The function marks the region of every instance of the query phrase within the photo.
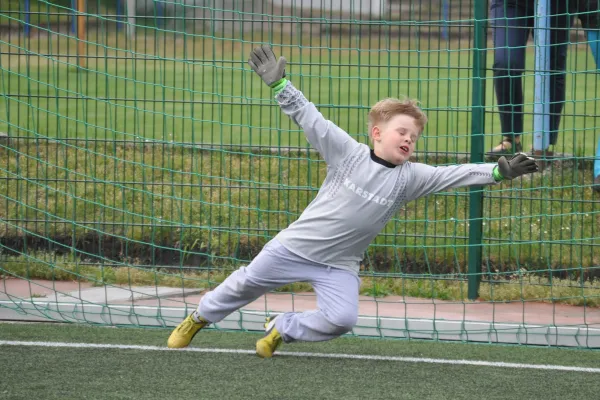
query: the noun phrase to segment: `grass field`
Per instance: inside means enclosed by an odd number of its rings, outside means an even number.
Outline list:
[[[597,398],[598,353],[594,351],[503,346],[454,344],[418,341],[401,341],[342,338],[322,343],[300,343],[282,346],[282,354],[270,360],[259,359],[252,353],[259,334],[209,331],[198,333],[189,351],[158,351],[165,348],[169,330],[159,329],[108,328],[58,324],[16,324],[2,323],[0,327],[0,357],[3,361],[0,395],[8,399],[42,398],[47,399],[83,398],[94,399],[151,399],[212,398],[235,399],[249,398],[322,399],[471,399],[475,398],[498,399],[516,398],[537,399],[593,399]],[[62,343],[64,347],[26,346],[22,343],[7,345],[4,341]],[[102,344],[106,347],[68,347],[74,344]]]
[[[85,69],[78,69],[77,40],[66,36],[54,35],[28,40],[17,38],[0,42],[0,51],[14,54],[0,67],[0,89],[7,94],[0,101],[0,131],[10,131],[14,134],[64,138],[182,141],[234,144],[305,145],[303,134],[276,107],[268,91],[245,63],[255,39],[218,38],[197,34],[177,35],[149,29],[134,41],[110,32],[89,32],[85,48],[90,58]],[[430,118],[425,136],[416,147],[418,151],[463,152],[468,150],[471,137],[472,70],[473,54],[468,44],[457,42],[450,49],[442,48],[440,41],[420,42],[417,47],[405,39],[398,42],[325,38],[289,38],[275,36],[269,40],[278,45],[275,50],[289,59],[287,72],[293,82],[333,121],[362,141],[366,141],[366,115],[370,106],[383,97],[406,95],[420,99]],[[558,151],[590,156],[594,155],[598,88],[594,64],[587,45],[572,45],[568,57],[567,97]],[[485,138],[487,147],[498,141],[499,121],[496,111],[491,75],[493,53],[490,49],[487,59],[486,101],[487,111]],[[533,74],[534,58],[533,47],[528,50],[525,84],[525,131],[533,131]],[[525,149],[531,147],[531,134],[525,137]]]
[[[326,173],[323,163],[303,154],[276,153],[277,148],[290,145],[308,147],[302,132],[277,109],[270,92],[245,64],[250,48],[263,41],[277,44],[276,51],[289,59],[287,72],[293,82],[332,120],[364,143],[368,108],[382,97],[404,94],[421,99],[431,121],[416,150],[421,154],[441,153],[447,157],[441,163],[458,161],[455,153],[469,151],[471,139],[472,41],[452,41],[447,48],[441,41],[381,38],[286,36],[253,31],[243,38],[191,33],[184,35],[141,28],[135,40],[102,29],[90,31],[86,39],[87,67],[78,69],[77,39],[44,31],[33,37],[9,36],[0,39],[0,53],[9,55],[0,65],[0,131],[33,138],[79,139],[75,141],[13,140],[10,146],[0,145],[3,156],[0,177],[0,214],[7,219],[0,232],[6,250],[19,249],[23,236],[33,240],[38,246],[4,256],[6,272],[42,278],[56,269],[72,270],[82,260],[106,261],[120,267],[161,265],[160,253],[177,253],[169,265],[230,267],[250,259],[267,239],[296,219],[316,193]],[[595,295],[594,283],[585,280],[599,274],[599,204],[591,188],[590,164],[597,142],[597,73],[587,45],[571,45],[567,62],[567,102],[557,151],[576,155],[574,161],[522,181],[507,183],[485,192],[483,230],[484,262],[490,279],[521,279],[531,270],[555,271],[562,279],[576,279],[582,291],[578,296],[556,294],[556,281],[545,282],[540,298],[581,302]],[[408,204],[377,238],[365,263],[375,271],[465,276],[469,246],[469,199],[467,190],[455,190]],[[487,53],[485,144],[488,148],[500,138],[491,75],[493,51]],[[253,154],[246,149],[200,149],[176,145],[158,146],[123,145],[111,139],[122,140],[271,146],[275,153]],[[525,130],[532,131],[534,50],[527,53]],[[530,150],[531,134],[524,138],[524,149]],[[81,247],[87,243],[99,244],[96,250]],[[420,161],[438,161],[421,156]],[[594,292],[583,293],[584,285]]]
[[[82,147],[42,143],[16,145],[5,154],[2,176],[10,179],[0,180],[4,200],[0,202],[0,210],[9,220],[0,234],[5,237],[19,236],[15,230],[17,226],[42,239],[47,238],[69,253],[75,236],[75,247],[102,236],[105,253],[82,249],[81,257],[105,257],[121,248],[123,263],[154,264],[161,251],[178,251],[176,264],[199,266],[195,256],[209,257],[210,265],[226,264],[255,255],[269,237],[295,220],[314,196],[325,175],[324,163],[299,157],[240,154],[221,152],[204,152],[192,149],[151,147],[145,149],[98,144]],[[494,261],[489,270],[512,273],[518,269],[574,268],[575,273],[586,267],[600,264],[597,253],[599,205],[591,188],[592,176],[585,170],[570,167],[553,169],[547,174],[488,189],[484,204],[485,257]],[[407,205],[376,240],[380,255],[369,260],[375,269],[414,272],[408,265],[418,263],[417,271],[432,273],[463,273],[468,250],[469,202],[467,189],[459,189],[421,199]],[[6,259],[19,265],[25,259]],[[28,177],[26,182],[13,178]]]

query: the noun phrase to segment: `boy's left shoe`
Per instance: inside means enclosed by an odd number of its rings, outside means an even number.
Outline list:
[[[266,319],[265,328],[265,336],[256,342],[256,353],[259,357],[264,358],[271,358],[276,350],[281,344],[283,340],[280,334],[275,326],[275,321],[278,316],[271,316]]]

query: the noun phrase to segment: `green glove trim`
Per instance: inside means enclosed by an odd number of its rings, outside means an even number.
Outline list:
[[[276,95],[284,89],[287,83],[287,79],[285,78],[283,78],[278,81],[272,84],[271,87],[274,90],[275,94]]]
[[[504,178],[500,172],[498,166],[496,166],[493,168],[493,172],[492,174],[496,182],[500,182],[500,181],[504,180]]]

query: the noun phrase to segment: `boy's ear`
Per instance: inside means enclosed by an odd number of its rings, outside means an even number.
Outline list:
[[[381,133],[381,129],[376,125],[372,128],[371,132],[371,136],[373,141],[377,141],[380,140]]]

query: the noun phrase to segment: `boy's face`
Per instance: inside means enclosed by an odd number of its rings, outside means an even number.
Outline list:
[[[377,156],[396,165],[402,164],[408,160],[413,153],[416,142],[419,137],[419,130],[413,117],[406,115],[396,115],[390,119],[387,123],[383,123],[373,126],[371,134],[373,139],[374,151]]]

